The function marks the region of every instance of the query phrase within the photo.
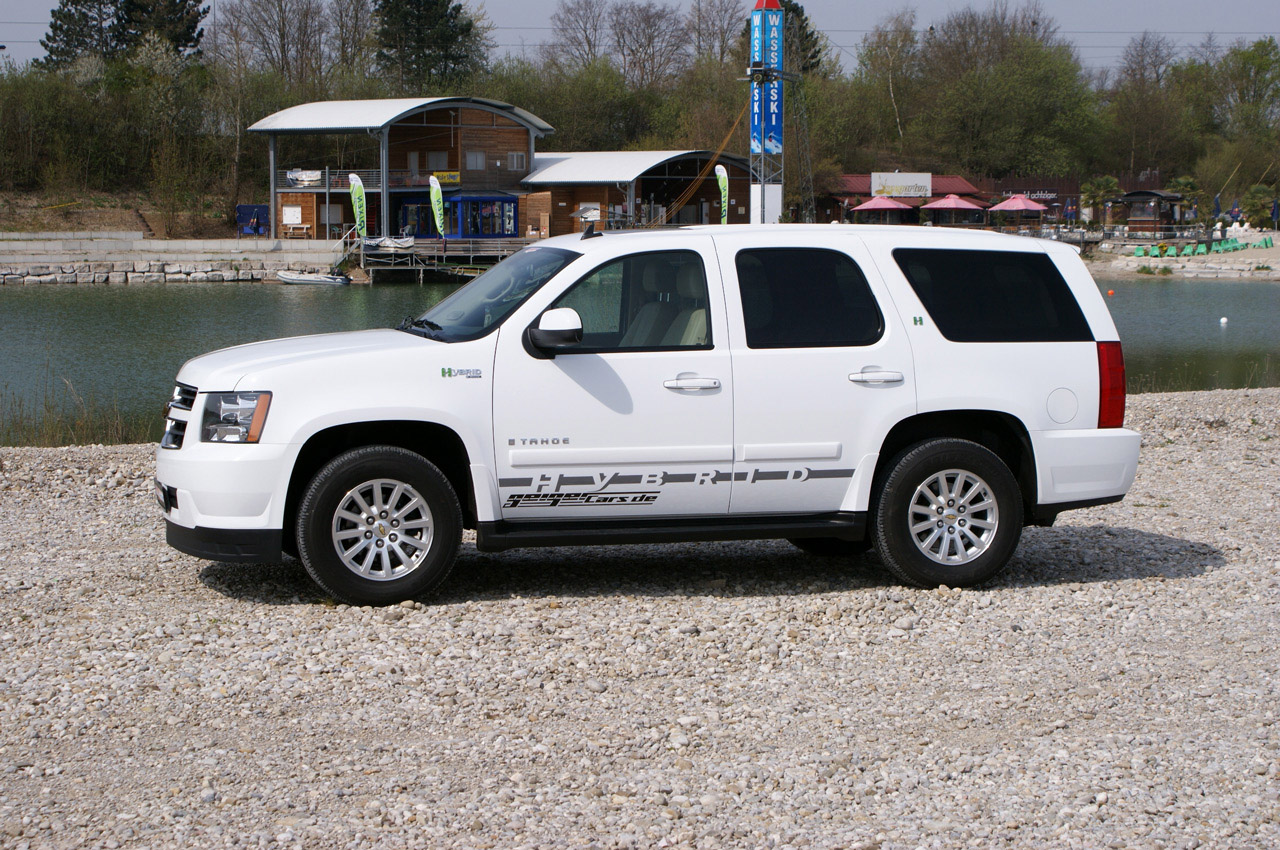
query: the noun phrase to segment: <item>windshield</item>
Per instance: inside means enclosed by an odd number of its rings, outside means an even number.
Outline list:
[[[454,342],[471,340],[484,336],[503,321],[507,315],[562,269],[581,254],[558,248],[530,246],[507,258],[445,299],[404,328],[443,341]]]

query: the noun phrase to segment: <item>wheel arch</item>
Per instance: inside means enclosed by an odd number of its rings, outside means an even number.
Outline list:
[[[900,421],[887,433],[878,457],[873,478],[873,499],[889,472],[894,458],[907,447],[931,439],[963,439],[978,443],[996,454],[1007,466],[1017,482],[1022,496],[1026,521],[1032,522],[1037,496],[1037,484],[1033,450],[1028,430],[1018,418],[1008,413],[989,410],[945,410],[921,413]]]
[[[291,472],[286,497],[283,528],[286,551],[293,549],[298,505],[309,482],[324,465],[343,452],[364,446],[377,445],[395,446],[419,454],[440,469],[455,491],[462,509],[464,526],[474,529],[476,520],[475,498],[470,476],[470,459],[464,441],[453,429],[437,423],[408,420],[376,420],[335,425],[317,432],[309,437],[300,450]]]

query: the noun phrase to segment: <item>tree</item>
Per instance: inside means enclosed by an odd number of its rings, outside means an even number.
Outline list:
[[[544,50],[544,56],[551,64],[570,70],[582,69],[608,54],[608,36],[607,29],[608,9],[603,0],[560,0],[551,17],[553,37]]]
[[[685,23],[690,35],[692,52],[696,58],[708,57],[722,64],[732,56],[735,43],[747,13],[742,0],[693,0]]]
[[[911,91],[918,76],[918,45],[915,27],[916,21],[914,10],[905,10],[895,14],[877,26],[864,38],[857,55],[858,63],[857,78],[869,95],[868,100],[876,106],[865,117],[876,125],[881,139],[894,139],[895,144],[900,147],[904,140],[904,125],[909,125],[912,115],[908,112],[904,120],[905,105],[911,102]]]
[[[401,91],[419,93],[433,85],[447,85],[480,72],[486,67],[489,42],[483,21],[461,4],[442,0],[376,0],[378,23],[376,31],[377,59],[383,70],[397,80]]]
[[[609,21],[615,58],[629,86],[638,89],[645,89],[670,82],[686,67],[689,40],[683,19],[676,7],[637,0],[617,0],[609,11]]]
[[[1098,221],[1097,209],[1120,195],[1120,185],[1118,179],[1112,176],[1098,176],[1086,181],[1081,184],[1081,205],[1093,211],[1093,220]]]
[[[321,0],[230,0],[221,6],[219,48],[241,51],[247,50],[257,64],[270,69],[293,87],[315,88],[323,70],[322,48],[327,20]]]
[[[197,52],[204,33],[200,25],[209,12],[210,6],[200,6],[200,0],[121,0],[120,37],[123,44],[129,47],[136,45],[146,34],[151,33],[180,53]]]
[[[372,0],[331,0],[327,12],[329,20],[330,50],[335,64],[349,74],[364,75],[373,64],[375,46],[371,37],[374,21]]]
[[[120,52],[121,0],[60,0],[58,7],[52,10],[48,35],[39,42],[48,54],[38,62],[43,67],[52,69],[66,67],[79,57],[89,55],[105,59],[113,58]]]
[[[1221,109],[1224,126],[1230,135],[1259,137],[1274,136],[1280,117],[1280,47],[1274,37],[1269,36],[1249,44],[1237,43],[1223,55],[1219,68],[1220,90],[1222,94]]]

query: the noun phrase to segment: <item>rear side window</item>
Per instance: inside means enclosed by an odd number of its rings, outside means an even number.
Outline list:
[[[1044,342],[1093,341],[1091,330],[1070,289],[1051,259],[1042,253],[923,249],[896,249],[893,256],[940,332],[949,340],[957,342]]]
[[[735,260],[743,309],[748,347],[754,349],[864,346],[878,341],[883,334],[883,317],[860,269],[850,257],[837,251],[805,248],[747,249],[738,253]]]

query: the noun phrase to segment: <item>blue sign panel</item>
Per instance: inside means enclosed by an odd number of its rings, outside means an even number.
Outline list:
[[[751,153],[781,154],[783,138],[783,81],[777,80],[752,87],[751,122]],[[750,39],[751,65],[780,70],[783,66],[783,10],[757,9],[751,13]]]

